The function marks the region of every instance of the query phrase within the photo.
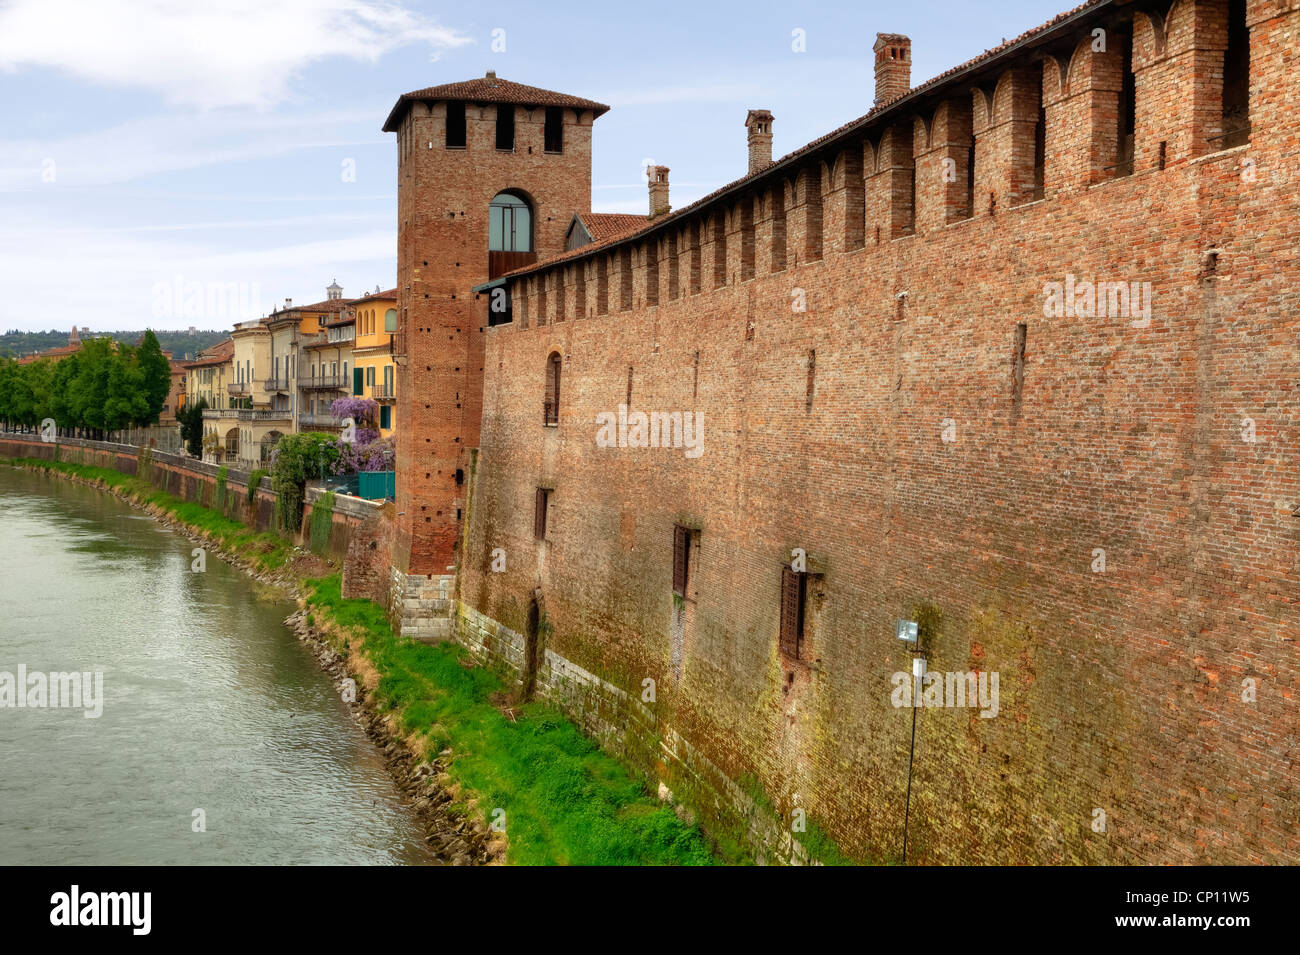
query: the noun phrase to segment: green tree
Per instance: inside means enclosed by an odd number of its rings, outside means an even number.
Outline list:
[[[323,433],[306,432],[282,436],[272,456],[271,480],[273,489],[277,495],[282,530],[297,531],[301,525],[306,481],[331,473],[331,467],[339,455],[336,435]]]
[[[171,387],[170,365],[167,358],[162,353],[157,337],[152,330],[146,330],[139,348],[134,351],[142,377],[142,393],[146,403],[146,411],[143,418],[134,418],[136,422],[143,425],[151,425],[157,423],[162,409],[166,403]]]
[[[200,397],[195,403],[188,404],[177,413],[177,417],[180,427],[181,437],[190,455],[196,457],[202,457],[203,425],[203,410],[208,407],[206,397]]]

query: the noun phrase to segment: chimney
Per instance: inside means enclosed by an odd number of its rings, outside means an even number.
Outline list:
[[[292,300],[291,298],[286,298],[285,301],[285,306],[284,306],[286,310],[291,308]]]
[[[767,109],[750,109],[744,125],[748,128],[748,152],[749,158],[748,173],[752,174],[765,168],[772,163],[772,130],[773,116]]]
[[[894,100],[910,91],[911,53],[911,40],[904,35],[882,33],[878,35],[873,49],[876,55],[875,70],[876,86],[875,105]]]
[[[669,201],[669,167],[658,165],[647,166],[649,198],[649,214],[651,218],[668,213],[671,208]]]

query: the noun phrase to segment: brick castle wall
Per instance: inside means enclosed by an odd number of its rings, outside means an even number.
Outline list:
[[[548,625],[543,648],[631,697],[652,680],[654,735],[677,734],[733,781],[754,780],[786,821],[802,808],[847,850],[868,858],[897,855],[912,764],[909,858],[922,862],[1209,863],[1296,862],[1300,857],[1294,754],[1300,477],[1296,464],[1297,214],[1294,178],[1300,156],[1294,74],[1297,3],[1251,2],[1251,145],[1222,152],[1213,55],[1226,45],[1227,2],[1181,0],[1163,22],[1130,13],[1138,108],[1133,176],[1117,176],[1115,52],[1093,51],[1085,25],[1070,57],[1009,64],[991,88],[827,149],[638,240],[514,282],[515,323],[485,332],[482,428],[460,571],[461,614],[527,635],[531,603],[540,592]],[[911,711],[891,705],[891,675],[911,667],[893,632],[899,617],[923,621],[931,672],[998,672],[1000,713],[986,720],[974,709],[921,709],[910,755]],[[634,410],[702,413],[704,451],[597,447],[596,416],[628,401]],[[1046,315],[1051,282],[1151,283],[1152,314]],[[811,568],[804,654],[795,661],[777,648],[781,567],[804,548]],[[694,528],[689,591],[680,607],[672,596],[673,524]],[[538,413],[547,358],[563,356],[560,424],[547,429]],[[552,488],[546,541],[533,539],[536,487]],[[965,189],[962,123],[975,134],[974,190]],[[1045,169],[1035,169],[1034,116],[1046,110]],[[726,826],[729,808],[697,806],[704,821]],[[646,771],[674,786],[671,761],[651,761]]]

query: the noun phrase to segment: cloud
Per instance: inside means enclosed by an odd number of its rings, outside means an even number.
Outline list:
[[[432,56],[473,42],[469,37],[410,10],[392,0],[150,0],[13,0],[0,8],[0,72],[33,67],[53,68],[96,83],[153,90],[173,104],[209,108],[240,106],[267,108],[291,97],[294,75],[315,61],[337,57],[372,63],[396,48],[415,43],[426,43]]]
[[[112,127],[73,134],[59,139],[0,141],[0,191],[49,191],[53,188],[94,186],[143,179],[157,174],[282,155],[295,151],[344,147],[393,146],[389,140],[357,139],[357,126],[373,129],[379,110],[284,115],[243,111],[226,111],[203,114],[185,112],[131,120]],[[392,166],[385,168],[384,186],[391,184]]]

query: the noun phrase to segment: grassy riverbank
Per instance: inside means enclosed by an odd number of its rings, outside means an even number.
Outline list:
[[[712,864],[715,858],[697,827],[684,824],[670,808],[647,794],[641,781],[615,759],[602,751],[557,710],[543,703],[516,704],[500,676],[474,664],[466,652],[456,644],[425,645],[394,635],[381,608],[369,600],[343,600],[338,575],[302,579],[292,543],[272,533],[259,533],[218,512],[158,490],[146,481],[110,469],[34,459],[0,459],[1,463],[53,473],[100,486],[212,539],[230,556],[250,560],[258,570],[278,569],[294,577],[313,626],[341,652],[379,710],[418,756],[439,759],[458,804],[488,823],[504,821],[507,862],[518,864]]]
[[[327,619],[335,647],[357,663],[356,672],[375,696],[381,711],[391,716],[413,749],[431,756],[450,748],[446,773],[473,794],[479,812],[490,822],[504,813],[509,862],[523,864],[712,864],[713,857],[697,828],[683,824],[671,809],[646,794],[643,787],[617,760],[602,751],[554,708],[542,703],[514,704],[503,681],[488,669],[473,665],[467,652],[456,644],[425,645],[394,635],[382,610],[369,600],[342,600],[338,576],[305,582],[307,606],[318,624]]]
[[[144,480],[107,468],[31,458],[0,459],[0,462],[17,467],[58,473],[103,487],[141,506],[155,510],[198,533],[205,535],[233,554],[249,560],[261,571],[275,570],[283,567],[294,549],[293,543],[271,532],[257,532],[246,525],[219,512],[160,490]]]

